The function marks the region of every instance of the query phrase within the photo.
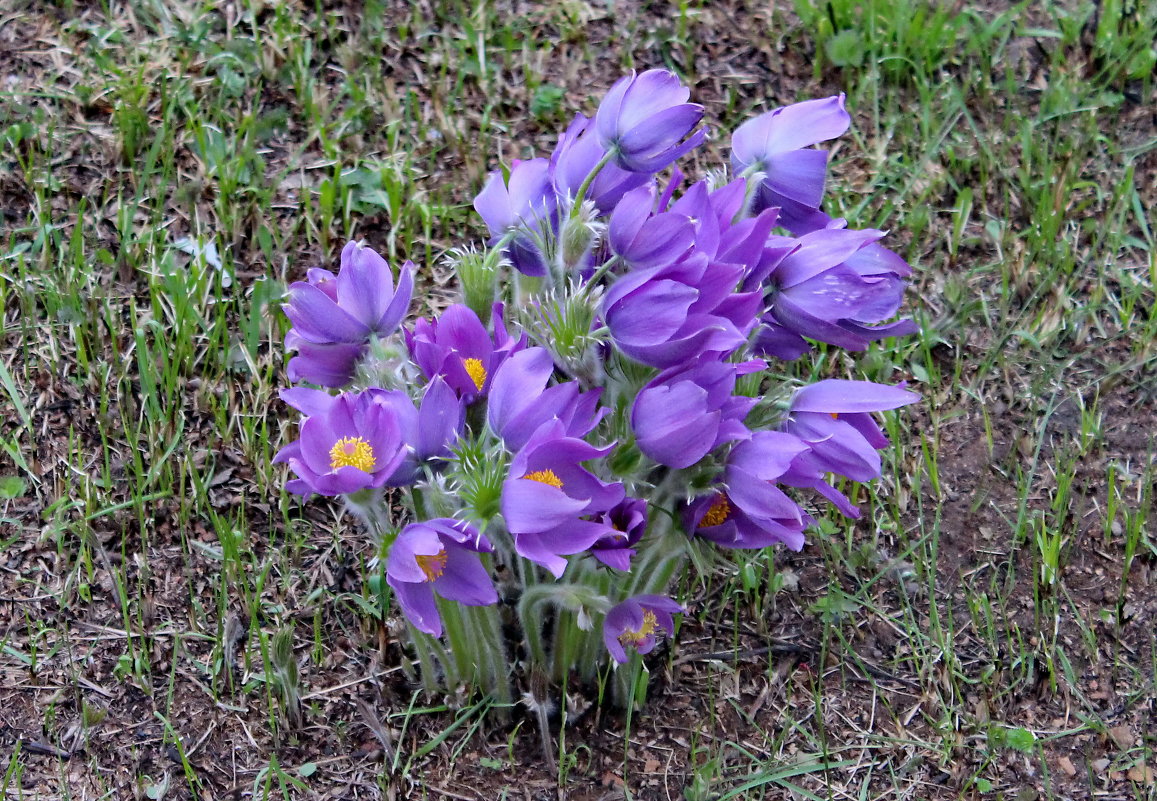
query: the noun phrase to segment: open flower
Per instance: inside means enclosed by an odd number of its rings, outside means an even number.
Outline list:
[[[397,329],[409,306],[413,287],[413,266],[409,261],[404,265],[395,291],[392,271],[383,258],[371,249],[352,241],[342,250],[340,270],[336,278],[326,270],[309,270],[307,282],[294,282],[289,289],[289,301],[283,307],[293,326],[286,336],[286,349],[298,351],[287,367],[291,381],[302,380],[328,387],[342,387],[351,381],[358,359],[364,354],[372,336],[385,337]]]
[[[701,143],[706,135],[703,130],[691,133],[703,116],[703,106],[686,102],[690,93],[674,74],[664,70],[649,70],[640,74],[632,73],[616,82],[600,104],[594,120],[600,144],[614,155],[614,164],[630,172],[653,173],[664,168]]]
[[[756,194],[756,211],[771,207],[781,208],[779,224],[800,235],[823,225],[815,222],[815,213],[821,205],[826,177],[828,154],[826,150],[812,149],[811,145],[840,136],[849,128],[850,117],[844,107],[844,94],[828,98],[806,101],[778,108],[746,122],[736,129],[732,138],[732,163],[737,173],[753,168],[765,175]]]
[[[376,392],[344,393],[328,402],[322,400],[320,392],[303,401],[312,411],[301,425],[300,438],[279,451],[272,461],[287,463],[298,478],[287,483],[286,490],[298,494],[342,495],[385,486],[402,465],[407,453],[403,424],[397,411]]]
[[[500,323],[496,324],[495,339],[490,336],[476,314],[465,305],[455,304],[448,308],[435,320],[418,319],[412,332],[406,332],[406,341],[412,357],[427,378],[441,375],[467,404],[486,394],[497,369],[508,356],[525,347],[526,339],[514,340],[509,338]]]
[[[585,551],[605,536],[613,536],[614,529],[596,517],[620,503],[625,497],[623,485],[605,483],[583,467],[582,463],[605,456],[612,450],[611,446],[600,449],[582,440],[566,436],[562,421],[553,421],[542,426],[514,457],[502,489],[501,510],[519,555],[536,562],[560,577],[568,564],[564,556]],[[582,518],[595,515],[595,520]]]
[[[438,638],[442,633],[442,621],[435,602],[435,595],[469,606],[483,606],[497,603],[498,596],[492,580],[478,553],[494,551],[486,537],[463,521],[440,518],[407,525],[391,546],[386,569],[387,581],[394,591],[404,614],[417,629]]]
[[[671,637],[674,633],[673,614],[686,612],[682,606],[667,596],[659,595],[638,595],[621,602],[608,612],[604,621],[603,632],[605,646],[615,661],[621,664],[630,661],[625,648],[630,647],[644,655],[652,651],[657,643],[656,635],[661,629]]]
[[[796,552],[802,548],[804,540],[803,531],[811,520],[782,490],[773,485],[789,468],[795,458],[809,447],[795,437],[779,432],[757,432],[749,439],[734,447],[729,455],[722,485],[713,493],[696,499],[688,507],[685,517],[688,527],[694,534],[726,547],[747,549],[767,547],[781,542]]]

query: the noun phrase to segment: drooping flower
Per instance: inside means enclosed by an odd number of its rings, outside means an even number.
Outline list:
[[[526,346],[525,335],[519,340],[510,339],[496,316],[495,336],[491,336],[473,311],[464,305],[456,304],[447,308],[440,317],[433,320],[420,319],[415,323],[413,332],[406,331],[406,341],[413,360],[427,377],[442,376],[467,404],[486,394],[497,369],[506,358]]]
[[[729,455],[722,485],[713,493],[698,498],[689,505],[685,517],[689,530],[724,547],[750,549],[782,543],[797,551],[803,547],[803,531],[811,521],[801,508],[774,484],[790,467],[793,460],[809,446],[789,434],[765,431],[756,433],[734,447]]]
[[[890,444],[869,412],[895,409],[919,400],[920,395],[900,387],[883,385],[871,382],[829,379],[801,388],[793,397],[788,416],[780,428],[807,444],[809,454],[805,464],[786,478],[796,486],[809,486],[828,494],[815,483],[807,482],[801,476],[806,469],[838,474],[859,482],[866,482],[878,477],[881,471],[881,462],[878,450]]]
[[[405,615],[417,629],[435,637],[442,635],[442,621],[435,602],[435,595],[469,606],[484,606],[496,603],[498,596],[492,580],[478,554],[493,552],[493,546],[485,536],[463,521],[441,518],[407,525],[391,546],[386,569],[387,581],[393,590]]]
[[[501,511],[520,555],[541,565],[560,578],[568,564],[564,556],[585,551],[605,536],[613,536],[614,529],[596,518],[621,502],[625,496],[623,485],[605,483],[581,465],[585,462],[606,456],[614,447],[598,448],[580,439],[567,436],[562,421],[553,421],[542,426],[513,458],[502,490]]]
[[[757,360],[740,364],[723,362],[718,356],[707,354],[691,364],[663,371],[639,393],[631,412],[631,422],[639,447],[647,456],[668,467],[685,468],[695,464],[719,445],[746,437],[750,433],[742,422],[758,399],[733,396],[737,376],[765,369],[767,364]]]
[[[821,205],[826,177],[828,154],[826,150],[812,149],[811,145],[841,136],[849,128],[850,118],[844,106],[844,95],[802,102],[778,108],[746,122],[735,131],[732,138],[732,164],[737,173],[753,168],[765,175],[756,194],[755,212],[774,206],[781,209],[779,224],[799,235],[823,226],[814,215]]]
[[[914,333],[918,327],[909,319],[873,325],[896,315],[902,301],[906,277],[912,270],[899,256],[876,243],[885,233],[877,230],[851,230],[832,227],[799,237],[796,247],[786,252],[774,242],[780,260],[769,272],[765,283],[770,287],[769,310],[762,320],[753,348],[756,353],[792,360],[810,349],[804,336],[854,351],[864,351],[871,341]]]
[[[637,270],[618,279],[608,290],[602,302],[603,315],[616,346],[631,359],[664,369],[682,364],[705,352],[728,353],[746,343],[746,334],[753,326],[761,301],[759,292],[735,293],[743,271],[739,265],[710,262],[705,254],[693,253],[676,263],[646,270]]]
[[[515,353],[504,361],[496,372],[489,393],[487,411],[490,428],[501,437],[508,450],[513,452],[522,449],[529,439],[544,423],[557,419],[563,424],[565,435],[572,437],[582,437],[591,431],[608,411],[597,406],[601,390],[581,392],[577,381],[547,386],[554,372],[554,363],[550,353],[543,348],[535,347]]]
[[[612,658],[621,665],[629,661],[626,650],[628,646],[644,655],[652,651],[657,643],[656,636],[660,629],[672,637],[674,633],[673,614],[687,611],[682,606],[667,596],[650,594],[634,596],[613,607],[607,614],[603,626],[604,643]]]
[[[645,533],[648,523],[647,502],[641,499],[626,498],[617,505],[598,516],[598,520],[608,526],[613,532],[602,537],[591,546],[591,554],[603,564],[619,570],[626,571],[630,569],[630,562],[636,551],[633,546],[637,544]]]
[[[302,400],[312,411],[301,425],[300,438],[283,448],[274,458],[275,463],[287,463],[298,478],[287,483],[287,490],[296,494],[342,495],[385,486],[403,464],[407,454],[403,423],[396,409],[383,399],[380,392],[343,393],[327,403],[321,400],[319,393]]]
[[[546,271],[546,258],[538,241],[542,235],[553,228],[557,201],[551,182],[549,162],[541,157],[525,161],[515,160],[511,167],[508,180],[504,180],[501,169],[491,172],[486,184],[474,199],[474,208],[486,223],[491,234],[490,245],[494,245],[512,231],[514,235],[505,252],[515,268],[527,275],[542,276]]]
[[[363,355],[372,337],[385,337],[397,329],[408,308],[413,288],[413,265],[409,261],[403,266],[395,292],[392,271],[384,259],[370,248],[351,241],[342,251],[340,269],[336,278],[328,271],[316,269],[309,271],[306,282],[296,282],[289,287],[289,301],[283,307],[293,326],[286,336],[286,349],[298,351],[288,364],[290,381],[302,380],[328,387],[342,387],[351,381],[358,359]]]
[[[702,106],[687,102],[690,92],[673,73],[663,70],[649,70],[640,74],[632,73],[616,82],[600,104],[595,119],[599,142],[607,151],[613,152],[616,165],[630,172],[653,173],[665,167],[701,143],[706,136],[703,130],[692,132],[704,115]]]

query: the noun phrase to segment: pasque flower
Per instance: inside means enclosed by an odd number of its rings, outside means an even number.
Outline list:
[[[756,194],[755,212],[773,206],[781,209],[779,224],[799,235],[823,226],[822,219],[814,215],[821,205],[826,177],[828,153],[810,146],[842,135],[849,128],[850,118],[844,107],[844,94],[828,98],[802,102],[778,108],[746,122],[736,129],[732,138],[732,163],[737,173],[755,169],[764,175]]]
[[[491,578],[478,553],[493,551],[493,546],[485,536],[463,521],[441,518],[407,525],[391,546],[386,569],[387,582],[393,589],[404,614],[417,629],[435,637],[442,635],[442,621],[435,602],[435,595],[469,606],[484,606],[496,603],[498,596]]]
[[[695,241],[695,231],[691,220],[684,215],[671,212],[655,214],[656,189],[649,185],[631,191],[621,199],[611,216],[609,226],[609,243],[613,252],[632,268],[643,269],[660,266],[673,262],[689,250]]]
[[[858,482],[869,481],[880,476],[881,462],[878,450],[888,445],[888,440],[869,413],[898,408],[919,400],[919,395],[903,388],[862,381],[827,379],[802,388],[793,396],[789,413],[781,428],[806,444],[808,448],[807,469],[839,474]],[[813,483],[801,483],[798,473],[788,476],[795,486],[821,487]]]
[[[703,130],[691,133],[703,116],[703,106],[687,102],[690,92],[673,73],[663,70],[651,70],[638,74],[633,72],[616,83],[602,101],[596,114],[595,123],[600,145],[613,154],[615,165],[632,172],[654,173],[668,165],[701,143],[706,135]]]
[[[464,421],[464,407],[456,394],[441,377],[437,376],[426,386],[419,406],[415,406],[409,395],[403,391],[372,388],[361,393],[369,402],[386,408],[393,416],[401,430],[404,448],[404,458],[384,483],[390,486],[399,486],[412,483],[417,477],[420,466],[449,456],[451,447],[461,433]],[[323,391],[301,387],[296,387],[280,391],[282,400],[308,417],[327,415],[345,396],[333,396]]]
[[[496,308],[494,335],[489,334],[476,314],[465,305],[455,304],[448,308],[435,320],[418,319],[412,332],[406,331],[406,341],[413,360],[427,377],[442,376],[467,404],[486,394],[498,368],[508,356],[526,346],[526,336],[516,340],[509,336],[500,321],[501,307]]]
[[[661,629],[671,637],[674,633],[673,614],[686,612],[682,606],[667,596],[647,594],[631,597],[612,608],[605,617],[603,628],[604,643],[609,653],[616,662],[623,664],[630,661],[625,647],[630,647],[644,655],[652,651],[657,643],[656,636]]]
[[[413,287],[413,265],[409,262],[403,265],[395,292],[392,271],[383,258],[371,249],[352,241],[343,248],[338,276],[321,269],[309,270],[307,282],[296,282],[289,287],[289,302],[282,307],[293,325],[286,338],[286,348],[298,352],[288,365],[290,381],[302,380],[328,387],[342,387],[350,382],[358,360],[372,337],[385,337],[397,329],[409,306]]]
[[[630,569],[630,562],[636,551],[634,547],[642,538],[646,530],[648,522],[647,504],[643,499],[626,498],[617,505],[597,516],[597,520],[609,527],[612,531],[602,537],[591,546],[591,554],[603,564],[619,570],[626,571]]]
[[[581,392],[576,381],[548,386],[554,371],[554,362],[549,352],[543,348],[534,347],[517,352],[505,360],[497,370],[489,392],[487,411],[490,428],[501,437],[509,452],[519,451],[543,424],[553,420],[560,421],[567,436],[582,437],[591,431],[608,411],[597,406],[601,390]]]
[[[505,251],[515,268],[527,275],[542,276],[546,271],[546,262],[539,240],[545,232],[553,229],[557,200],[551,183],[549,162],[542,157],[525,161],[514,160],[507,181],[500,170],[492,171],[486,183],[474,200],[474,207],[486,223],[491,234],[490,245],[496,245],[506,234],[514,234]]]
[[[781,542],[797,552],[804,543],[803,531],[812,520],[775,483],[790,467],[793,460],[808,449],[808,445],[787,433],[763,431],[754,433],[751,438],[736,445],[729,454],[722,484],[714,493],[698,498],[688,507],[685,517],[688,527],[695,535],[729,548],[762,548]]]
[[[297,494],[343,495],[386,485],[402,465],[407,455],[403,424],[396,409],[382,397],[381,391],[342,394],[330,402],[322,401],[320,392],[304,399],[302,395],[295,396],[312,411],[301,425],[300,438],[283,448],[274,458],[275,463],[287,463],[298,478],[287,483],[286,489]]]
[[[791,360],[810,349],[803,337],[814,339],[855,351],[865,350],[871,341],[914,333],[918,327],[909,319],[874,325],[895,315],[902,301],[906,277],[912,270],[899,256],[876,243],[885,233],[881,231],[828,228],[799,237],[796,247],[786,252],[774,242],[772,246],[781,259],[770,271],[765,283],[770,287],[768,310],[754,344],[755,353]]]
[[[743,272],[739,265],[711,262],[705,254],[694,252],[675,263],[646,270],[637,270],[617,279],[607,292],[602,303],[603,316],[616,346],[631,359],[662,369],[683,364],[704,352],[728,353],[746,343],[746,333],[753,327],[761,299],[759,292],[734,293]]]
[[[568,564],[564,556],[585,551],[605,536],[614,536],[614,528],[597,517],[619,504],[625,497],[623,485],[603,482],[581,464],[608,455],[613,447],[598,448],[580,439],[567,436],[563,423],[557,420],[544,424],[514,457],[502,489],[501,510],[519,555],[536,562],[560,577]]]
[[[639,393],[631,412],[631,422],[640,450],[658,463],[675,468],[691,467],[721,444],[749,436],[743,420],[756,402],[755,398],[733,396],[737,376],[765,369],[766,363],[757,360],[740,364],[723,362],[716,354],[706,354],[690,364],[662,372]]]

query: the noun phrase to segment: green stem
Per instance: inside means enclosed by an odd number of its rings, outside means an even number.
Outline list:
[[[607,152],[586,177],[580,186],[576,194],[570,214],[571,219],[577,217],[580,210],[586,194],[590,186],[599,173],[614,157],[615,151],[612,149]]]
[[[580,293],[580,297],[586,297],[601,278],[605,276],[621,259],[618,254],[614,254],[596,270],[596,272],[585,282]]]
[[[410,491],[410,495],[416,520],[423,521],[430,519],[427,510],[426,504],[421,490],[416,487],[411,487]]]

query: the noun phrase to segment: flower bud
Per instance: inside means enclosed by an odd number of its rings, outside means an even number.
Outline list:
[[[462,291],[465,305],[475,313],[484,326],[488,325],[492,307],[497,298],[497,279],[499,268],[508,262],[498,251],[481,252],[471,247],[451,250],[443,262],[457,274]]]
[[[560,271],[563,275],[581,269],[587,256],[599,243],[603,227],[597,220],[598,210],[592,202],[587,201],[582,204],[577,215],[567,217],[561,226],[559,256],[561,260]]]

